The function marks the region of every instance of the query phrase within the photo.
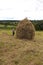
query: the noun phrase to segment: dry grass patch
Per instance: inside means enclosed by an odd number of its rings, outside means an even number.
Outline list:
[[[16,39],[14,35],[14,37],[10,35],[7,35],[7,33],[4,37],[3,33],[1,34],[0,35],[0,40],[1,38],[0,43],[0,65],[43,65],[43,31],[41,32],[37,31],[39,32],[36,32],[36,35],[34,40],[30,41],[25,39],[21,40],[22,39]]]

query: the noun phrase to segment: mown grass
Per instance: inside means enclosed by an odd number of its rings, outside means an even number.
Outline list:
[[[12,35],[12,31],[10,30],[0,30],[0,65],[43,65],[43,31],[36,31],[35,35],[36,33],[34,40],[30,41],[25,39],[21,40],[23,39],[17,39],[15,35],[13,37]]]
[[[7,34],[11,35],[12,33],[12,28],[11,30],[7,29],[9,30],[4,29],[6,30],[3,29],[0,29],[0,34],[6,33]]]

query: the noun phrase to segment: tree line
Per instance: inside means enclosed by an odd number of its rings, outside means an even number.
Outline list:
[[[16,28],[17,24],[21,21],[19,20],[0,20],[0,25],[4,25],[7,29],[8,24],[10,26],[15,26]],[[36,30],[43,30],[43,20],[31,20],[31,21],[33,24]]]
[[[36,30],[43,30],[43,20],[32,20],[32,22],[34,25]]]

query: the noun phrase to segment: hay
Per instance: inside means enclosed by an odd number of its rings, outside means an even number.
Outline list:
[[[16,29],[16,37],[22,39],[29,39],[30,40],[34,38],[35,34],[35,29],[33,25],[30,20],[29,21],[26,17],[26,19],[20,21]]]

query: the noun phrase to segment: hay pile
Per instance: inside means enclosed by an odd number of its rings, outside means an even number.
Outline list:
[[[16,32],[16,37],[22,39],[27,39],[32,40],[34,38],[35,34],[35,29],[33,25],[30,20],[29,21],[26,17],[26,19],[20,21],[17,27]]]

